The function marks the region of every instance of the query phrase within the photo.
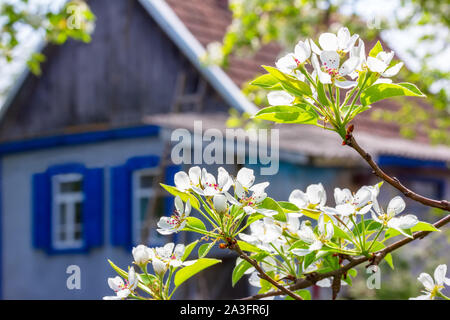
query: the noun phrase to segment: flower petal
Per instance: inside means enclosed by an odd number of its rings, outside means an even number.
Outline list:
[[[435,270],[434,273],[434,277],[436,285],[441,286],[443,285],[446,278],[447,268],[448,267],[444,264],[440,264]]]
[[[311,53],[311,49],[309,43],[308,45],[308,41],[304,42],[303,41],[299,41],[295,47],[294,52],[295,56],[300,63],[303,63],[310,57]]]
[[[336,69],[340,68],[339,67],[340,59],[339,54],[335,51],[322,51],[322,52],[320,55],[320,59],[323,65],[329,68]]]
[[[270,105],[275,106],[281,105],[284,106],[288,106],[292,105],[292,104],[295,99],[295,98],[286,92],[284,91],[272,91],[267,94],[267,98]]]
[[[324,33],[320,35],[319,39],[319,43],[322,49],[328,51],[337,51],[338,49],[338,39],[336,35],[332,33]]]
[[[184,191],[185,190],[189,189],[191,184],[190,181],[191,181],[188,175],[184,171],[180,171],[175,174],[174,179],[175,186],[179,189]]]
[[[430,275],[426,273],[421,273],[418,278],[418,279],[424,286],[426,290],[431,291],[433,290],[435,285],[434,281]]]
[[[237,174],[237,181],[239,181],[244,188],[248,188],[252,186],[255,180],[255,177],[252,169],[250,169],[243,167],[245,168],[240,169],[238,173]]]
[[[400,62],[398,63],[392,67],[391,67],[384,71],[381,75],[385,77],[392,77],[396,75],[398,75],[397,74],[403,66],[403,62]]]
[[[297,69],[297,64],[295,60],[295,56],[291,53],[289,53],[276,61],[275,64],[278,69],[282,72],[284,73],[291,74],[296,67]]]
[[[359,58],[357,57],[351,57],[343,63],[341,67],[339,69],[339,73],[341,76],[345,76],[351,73],[355,70],[359,63]]]
[[[400,213],[405,210],[406,205],[404,201],[400,196],[395,196],[389,203],[387,209],[387,214],[390,216],[394,216]]]
[[[376,58],[370,57],[368,57],[367,60],[367,65],[369,69],[373,72],[380,73],[384,72],[388,66],[382,61]]]

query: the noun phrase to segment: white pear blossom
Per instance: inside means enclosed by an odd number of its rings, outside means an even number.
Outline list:
[[[311,227],[304,222],[302,224],[300,229],[297,234],[298,234],[299,238],[310,245],[307,249],[296,248],[291,250],[292,253],[299,256],[303,256],[311,252],[319,250],[323,247],[323,244],[329,241],[333,237],[334,233],[334,228],[332,222],[324,223],[324,214],[321,214],[318,220],[318,235],[316,235]]]
[[[299,80],[301,81],[305,81],[305,76],[297,69],[298,67],[298,60],[293,53],[289,53],[279,59],[275,62],[277,69],[284,73],[295,77]]]
[[[319,184],[312,184],[307,187],[306,193],[298,189],[292,191],[289,197],[289,202],[293,203],[300,209],[319,209],[325,205],[326,201],[326,193],[323,186],[320,182]]]
[[[355,214],[363,215],[371,209],[372,205],[373,193],[373,188],[366,186],[362,186],[354,196],[349,189],[345,189],[335,188],[334,194],[336,205],[335,209],[331,208],[324,208],[324,211],[329,214],[337,214],[341,216],[346,217]]]
[[[427,273],[421,273],[417,279],[425,286],[425,290],[421,291],[425,294],[414,298],[410,298],[410,300],[433,300],[437,296],[441,296],[441,291],[444,287],[444,284],[450,287],[450,278],[446,278],[447,269],[447,265],[441,264],[435,269],[434,274],[434,279]]]
[[[200,167],[196,166],[195,167],[191,167],[188,172],[188,175],[186,172],[182,171],[177,172],[174,177],[175,186],[181,191],[186,191],[192,188],[192,187],[196,187],[200,185],[201,171]]]
[[[310,45],[313,52],[319,55],[324,51],[334,51],[341,55],[346,53],[350,51],[353,47],[359,35],[355,34],[352,37],[347,27],[342,27],[338,30],[337,35],[332,33],[322,33],[319,37],[319,44],[322,49],[319,48],[314,42],[315,41],[310,40]]]
[[[359,58],[359,62],[357,66],[353,72],[348,75],[353,79],[357,78],[359,74],[358,72],[363,72],[367,66],[367,61],[365,49],[365,45],[362,39],[359,39],[358,46],[353,47],[349,53],[349,57],[352,58],[354,57]]]
[[[136,247],[132,248],[132,253],[134,260],[135,263],[140,266],[143,266],[152,260],[153,255],[153,251],[149,248],[146,246],[141,244]]]
[[[224,213],[227,211],[228,207],[227,197],[225,195],[221,194],[217,194],[213,196],[213,205],[215,210],[219,213]]]
[[[113,278],[108,278],[108,284],[111,289],[116,293],[116,296],[106,296],[102,298],[105,300],[123,300],[127,298],[136,288],[138,284],[138,280],[137,276],[133,267],[130,267],[128,274],[128,280],[124,281],[121,277],[117,276]]]
[[[251,233],[250,235],[244,233],[240,233],[239,236],[241,239],[249,243],[257,246],[269,251],[273,251],[269,244],[276,242],[281,235],[282,231],[281,227],[276,224],[273,219],[267,217],[262,220],[255,221],[250,225],[250,229]]]
[[[293,53],[289,53],[279,59],[275,62],[276,67],[282,72],[288,74],[293,74],[295,69],[297,68],[297,64]]]
[[[389,68],[389,66],[394,56],[394,52],[392,51],[389,53],[383,51],[378,53],[376,57],[367,57],[367,64],[370,71],[378,73],[384,77],[393,77],[399,72],[403,65],[403,62],[400,62]]]
[[[318,77],[320,82],[324,84],[330,84],[334,82],[337,87],[345,89],[353,87],[358,83],[355,81],[346,80],[345,76],[352,74],[356,69],[359,63],[359,57],[351,57],[347,60],[340,66],[340,58],[339,54],[335,51],[322,51],[320,55],[321,66],[316,55],[313,55],[312,60],[313,67]]]
[[[206,171],[206,169],[203,169],[202,172],[201,185],[204,191],[202,192],[198,190],[194,189],[196,192],[205,196],[212,196],[226,192],[227,192],[232,185],[233,181],[229,174],[223,167],[219,167],[218,171],[217,182],[214,176]]]
[[[154,254],[152,260],[152,265],[154,269],[157,274],[162,275],[171,267],[176,268],[182,266],[187,266],[193,264],[197,260],[183,261],[181,260],[184,254],[185,246],[182,244],[167,243],[162,247],[158,247],[154,248]]]
[[[295,97],[284,91],[272,91],[267,94],[267,98],[270,105],[273,106],[283,105],[284,106],[291,106],[295,99]]]
[[[403,212],[406,206],[404,201],[400,196],[396,196],[389,202],[386,213],[382,211],[381,207],[377,206],[371,211],[373,219],[378,222],[388,227],[396,230],[408,237],[412,237],[403,230],[414,227],[418,222],[418,218],[414,215],[410,214],[399,217],[395,216]]]
[[[178,195],[175,199],[175,211],[173,215],[169,217],[165,216],[160,218],[159,222],[157,224],[158,228],[157,230],[160,234],[167,235],[175,233],[181,230],[185,227],[187,218],[190,214],[191,210],[191,205],[188,199],[185,206],[181,198]]]
[[[239,170],[236,179],[234,192],[237,199],[226,192],[225,195],[230,202],[235,205],[239,205],[244,207],[244,211],[248,214],[256,212],[255,207],[264,200],[267,196],[265,189],[269,186],[269,182],[265,182],[253,185],[255,178],[254,174],[252,169],[244,168]],[[248,193],[252,192],[251,195]]]

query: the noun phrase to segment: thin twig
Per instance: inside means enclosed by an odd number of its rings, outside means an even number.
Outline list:
[[[238,244],[236,243],[229,247],[232,251],[233,250],[238,253],[239,256],[243,259],[250,263],[258,272],[258,276],[263,279],[269,282],[273,285],[278,288],[281,293],[282,294],[286,294],[290,296],[296,300],[304,300],[303,298],[292,291],[286,287],[276,281],[266,274],[262,268],[259,265],[257,261],[251,258],[241,250]]]
[[[346,139],[345,144],[351,147],[358,152],[361,156],[371,167],[376,175],[403,193],[407,197],[419,202],[427,206],[438,208],[446,211],[450,211],[450,202],[446,200],[437,200],[431,199],[416,193],[406,187],[396,178],[392,177],[387,174],[376,164],[371,155],[364,150],[356,141],[351,132],[347,134]]]

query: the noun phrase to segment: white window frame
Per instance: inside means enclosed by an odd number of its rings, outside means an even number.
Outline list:
[[[156,192],[153,187],[145,188],[141,188],[140,183],[140,178],[145,175],[151,175],[157,178],[161,170],[157,167],[152,168],[148,168],[135,170],[132,173],[132,239],[135,244],[140,244],[141,242],[142,222],[140,221],[141,205],[141,199],[145,197],[145,198],[149,199],[151,198],[155,199]],[[154,232],[152,232],[151,238],[155,238],[153,236]]]
[[[55,249],[78,249],[82,247],[84,243],[83,232],[83,221],[79,225],[75,224],[75,203],[81,203],[82,212],[83,210],[84,195],[83,190],[75,192],[66,192],[62,193],[60,189],[60,184],[62,183],[83,181],[83,174],[71,173],[69,174],[60,174],[52,176],[52,244]],[[66,204],[66,213],[64,229],[66,236],[66,240],[59,240],[59,233],[63,230],[60,221],[61,216],[60,214],[60,204]],[[75,239],[75,232],[80,231],[82,235],[80,239]]]

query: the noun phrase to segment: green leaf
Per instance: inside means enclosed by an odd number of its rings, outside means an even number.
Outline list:
[[[283,201],[278,201],[278,203],[283,209],[286,213],[293,212],[300,212],[300,209],[295,205],[289,202]]]
[[[198,253],[199,258],[202,258],[206,256],[213,247],[215,243],[215,241],[212,241],[214,242],[202,244],[199,248]]]
[[[174,279],[174,283],[175,287],[177,287],[190,278],[201,271],[211,266],[221,262],[221,260],[208,258],[202,258],[197,260],[194,264],[185,267],[176,272]]]
[[[370,105],[366,106],[360,105],[354,105],[350,115],[348,117],[348,121],[346,122],[349,122],[357,115],[365,111],[370,109],[371,107]],[[347,117],[347,114],[350,110],[351,105],[346,105],[348,106],[343,106],[341,109],[344,115],[344,117]]]
[[[198,229],[200,229],[204,231],[208,231],[207,230],[203,222],[199,219],[195,217],[191,216],[190,216],[186,218],[187,223],[186,224],[187,227],[192,227]]]
[[[183,261],[185,261],[189,256],[192,251],[195,247],[198,242],[198,240],[196,240],[185,247],[185,250],[182,258],[180,259]]]
[[[382,45],[381,45],[380,41],[377,41],[377,42],[371,50],[370,49],[369,55],[370,57],[374,57],[375,58],[378,54],[379,53],[383,51]]]
[[[310,87],[306,83],[299,80],[295,78],[285,74],[277,69],[269,66],[263,66],[272,76],[278,79],[284,89],[290,93],[296,96],[302,97],[303,95],[312,96],[312,91]]]
[[[244,260],[243,260],[238,264],[237,264],[233,270],[232,275],[232,286],[234,287],[236,283],[240,280],[247,270],[251,268],[252,266],[250,263]]]
[[[275,215],[274,214],[273,219],[283,222],[287,222],[287,218],[285,213],[282,207],[273,199],[269,197],[267,197],[260,203],[259,208],[274,210],[278,212],[279,213]]]
[[[311,300],[311,294],[309,290],[305,289],[303,289],[295,291],[296,294],[300,296],[305,300]],[[288,295],[285,298],[285,300],[294,300],[293,298]]]
[[[312,263],[318,259],[316,256],[316,252],[312,252],[304,256],[303,266],[303,270],[306,270]]]
[[[260,76],[249,83],[252,85],[261,87],[265,89],[269,89],[276,90],[274,89],[281,90],[282,88],[280,82],[277,78],[270,74],[265,74],[261,76]]]
[[[440,232],[441,230],[438,229],[431,224],[429,223],[420,221],[413,227],[411,229],[412,232],[425,231],[430,231],[434,232],[436,231]]]
[[[273,286],[271,283],[266,280],[260,278],[259,281],[260,279],[261,288],[258,292],[258,294],[262,294],[267,292],[271,290]],[[270,272],[266,272],[266,273],[269,277],[274,278],[275,276],[275,272],[273,271],[268,271]]]
[[[108,261],[111,266],[117,273],[117,274],[125,279],[128,279],[128,272],[122,269],[115,265],[112,261],[108,259]]]
[[[386,240],[393,237],[401,235],[404,236],[406,235],[403,234],[399,231],[395,229],[391,228],[389,228],[385,233],[384,241],[385,240]],[[411,229],[403,229],[403,232],[411,237],[412,237],[412,233]]]
[[[393,258],[391,253],[388,253],[384,258],[384,259],[388,264],[391,268],[392,269],[394,270]]]
[[[323,85],[319,80],[318,82],[317,89],[318,99],[321,104],[325,106],[331,105],[330,104],[330,103],[325,92],[325,90]]]
[[[158,280],[157,276],[156,276],[152,274],[141,274],[140,273],[139,278],[143,283],[146,286],[148,286],[153,283],[153,282]]]
[[[161,183],[160,185],[167,191],[171,194],[175,196],[179,196],[185,203],[189,198],[190,203],[195,209],[199,210],[200,206],[198,201],[195,196],[191,194],[188,192],[183,192],[179,190],[175,187],[167,185]]]
[[[246,260],[242,260],[239,264],[237,264],[233,270],[232,277],[232,286],[234,287],[235,285],[242,277],[247,270],[253,266],[248,262]],[[268,253],[263,251],[255,255],[251,256],[251,258],[257,261],[261,261],[262,260],[269,255]]]
[[[265,217],[264,215],[256,212],[256,213],[251,214],[247,219],[247,221],[244,227],[240,229],[241,231],[242,232],[249,227],[252,223]]]
[[[374,241],[371,241],[371,242],[367,244],[367,246],[371,246],[372,245],[371,250],[370,248],[370,252],[375,252],[381,250],[385,248],[385,245],[382,243],[378,241],[372,242]],[[373,243],[373,245],[371,244]]]
[[[262,109],[255,114],[253,118],[264,120],[272,121],[278,123],[288,123],[311,124],[317,124],[318,115],[310,106],[306,105],[299,104],[294,106],[272,106]]]
[[[360,101],[363,106],[369,105],[381,100],[397,96],[410,96],[425,97],[425,95],[416,87],[413,84],[405,83],[394,84],[390,83],[379,83],[373,85],[369,87],[363,91],[360,97]]]
[[[339,227],[333,224],[334,230],[334,236],[351,241],[353,241],[352,237],[346,232]]]
[[[243,241],[239,240],[238,239],[237,243],[242,251],[246,251],[256,253],[262,252],[263,250],[253,245]]]

